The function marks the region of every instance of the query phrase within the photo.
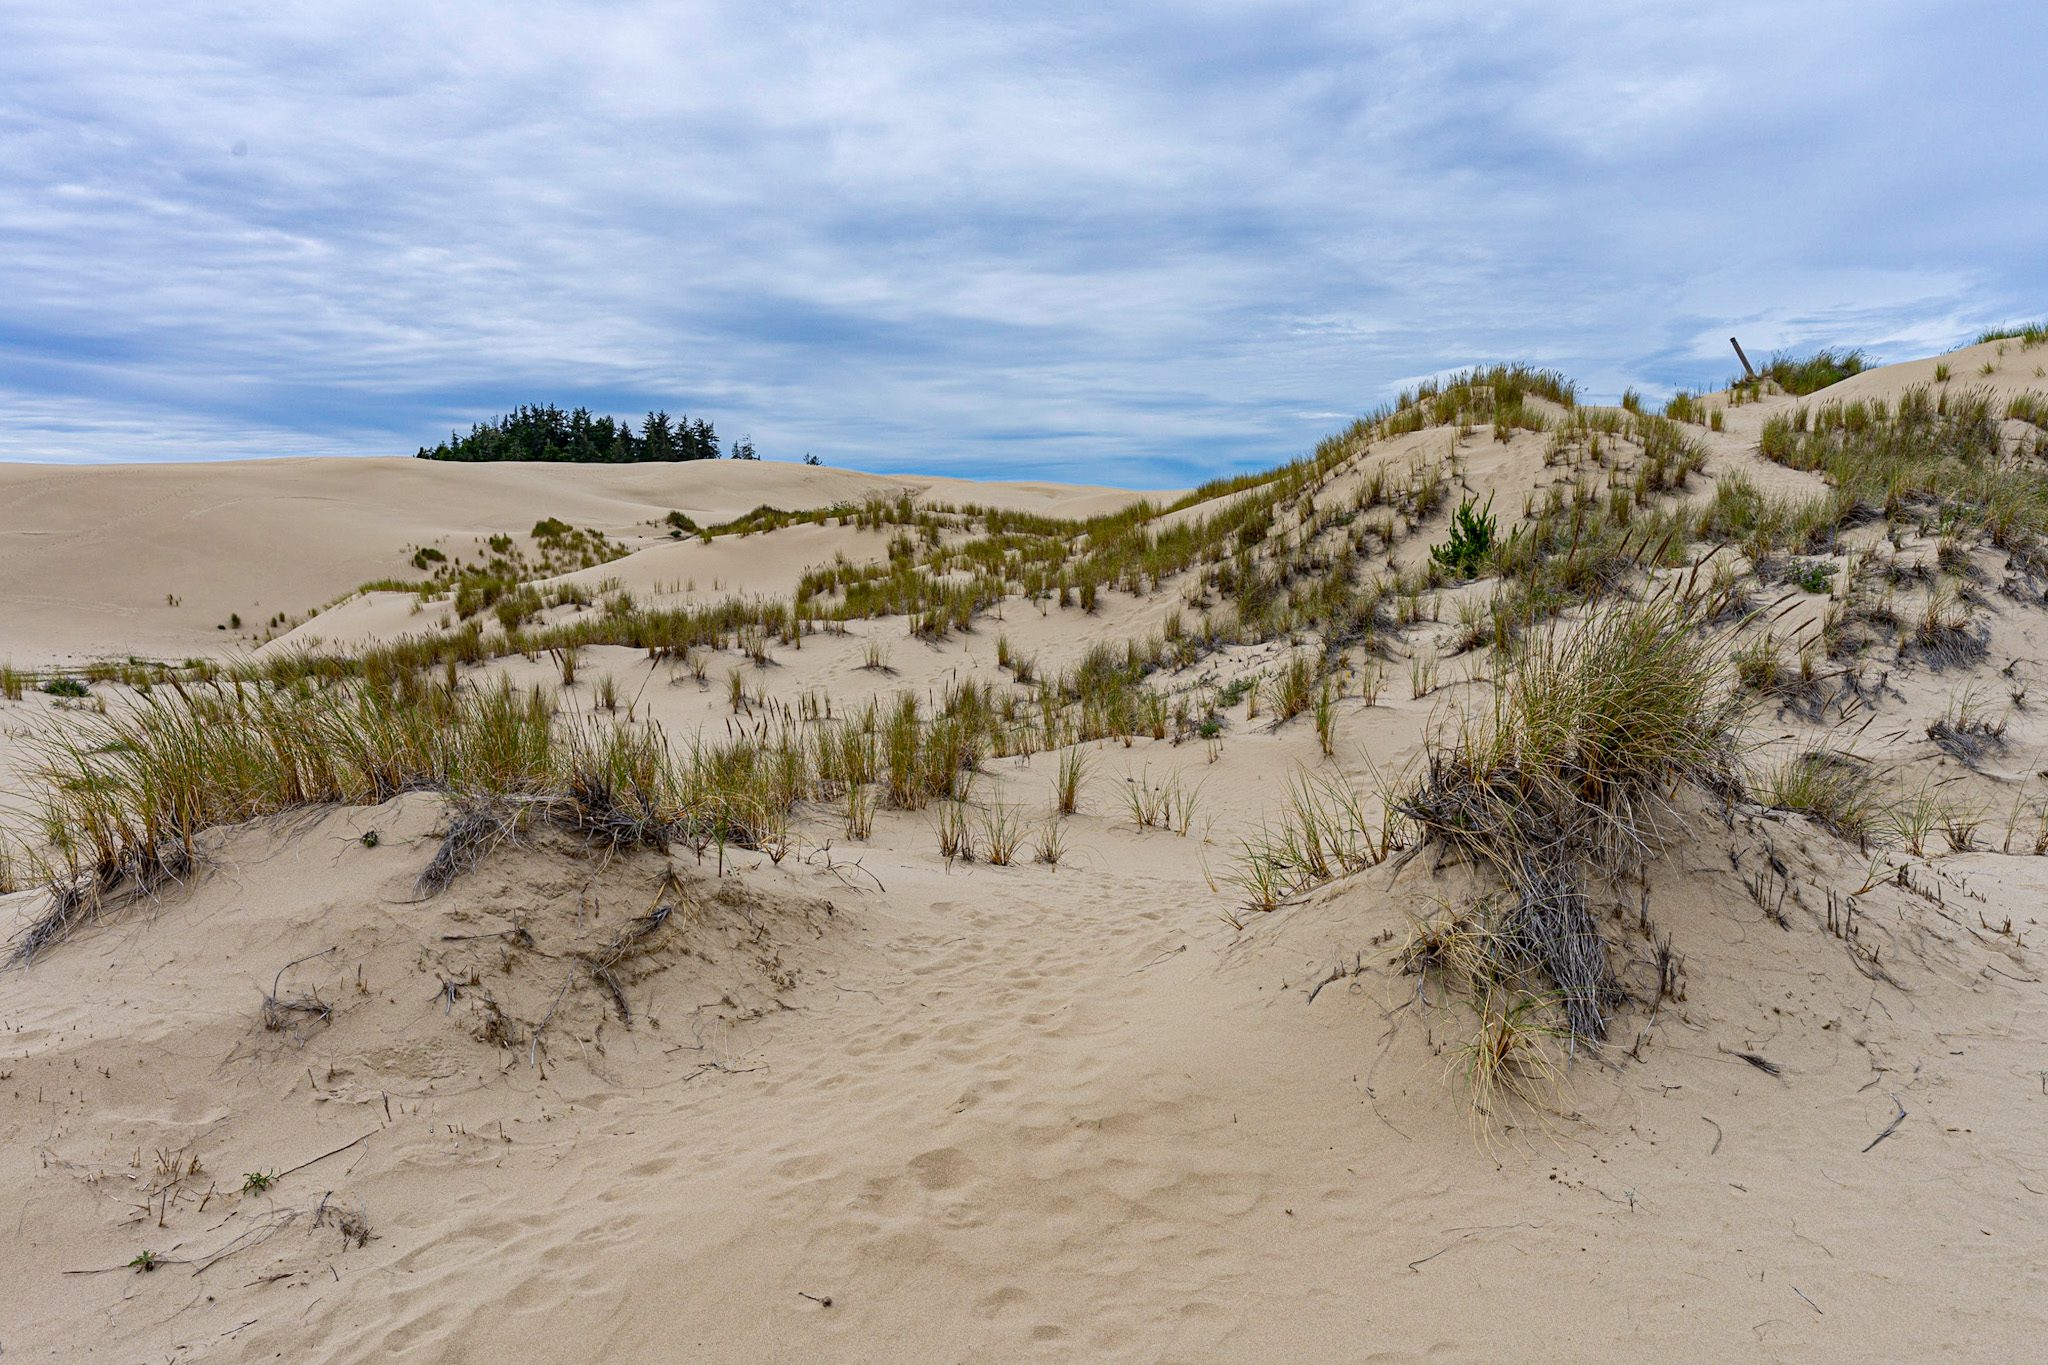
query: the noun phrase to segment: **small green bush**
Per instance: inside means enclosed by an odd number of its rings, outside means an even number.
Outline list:
[[[1478,508],[1470,498],[1464,500],[1454,514],[1449,541],[1431,548],[1432,559],[1467,580],[1475,577],[1497,541],[1497,519],[1490,513],[1491,501],[1490,496],[1484,508]]]
[[[1835,575],[1832,566],[1823,562],[1814,562],[1801,565],[1791,575],[1792,581],[1809,593],[1826,593],[1831,591]]]

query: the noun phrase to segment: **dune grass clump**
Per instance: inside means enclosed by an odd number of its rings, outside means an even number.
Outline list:
[[[1637,872],[1665,833],[1671,792],[1687,779],[1724,792],[1734,787],[1734,742],[1742,707],[1728,688],[1693,601],[1668,596],[1601,607],[1584,621],[1532,640],[1497,687],[1492,714],[1431,745],[1422,777],[1397,803],[1423,844],[1438,844],[1493,870],[1512,894],[1492,929],[1501,979],[1524,982],[1534,994],[1553,988],[1569,1034],[1578,1043],[1604,1039],[1609,1011],[1621,998],[1586,891],[1589,873],[1613,877]]]
[[[1811,394],[1860,373],[1867,367],[1868,359],[1860,349],[1823,348],[1802,358],[1786,352],[1775,353],[1763,367],[1757,380],[1742,379],[1730,382],[1730,390],[1755,390],[1765,381],[1775,383],[1783,392],[1796,396]]]
[[[1789,467],[1821,474],[1837,490],[1833,506],[1839,523],[1855,516],[1881,516],[1893,524],[1915,525],[1924,530],[1987,536],[1999,549],[2035,556],[2048,532],[2048,477],[2038,439],[2017,449],[2003,437],[1990,397],[1982,393],[1931,393],[1923,387],[1902,393],[1895,409],[1832,402],[1775,415],[1765,423],[1758,449],[1767,458]]]
[[[17,957],[28,957],[114,891],[148,891],[192,866],[195,836],[207,829],[318,803],[375,803],[411,789],[435,788],[522,794],[543,792],[555,773],[551,711],[538,697],[504,687],[461,698],[418,685],[402,692],[360,687],[296,690],[220,683],[154,693],[39,738],[34,779],[40,788],[38,819],[54,904],[53,918],[18,944]]]
[[[1056,814],[1062,816],[1073,816],[1079,809],[1080,795],[1090,767],[1089,753],[1085,750],[1077,747],[1063,751],[1059,756],[1054,786],[1054,803]]]
[[[1982,344],[2003,340],[2019,340],[2025,349],[2048,341],[2048,322],[2032,322],[2027,324],[2008,325],[1985,330],[1978,335],[1975,344]]]
[[[1314,704],[1317,673],[1314,662],[1305,655],[1297,654],[1290,658],[1274,680],[1273,699],[1278,720],[1283,723],[1305,712]]]
[[[1563,1075],[1553,1047],[1571,1042],[1569,1031],[1558,1024],[1546,998],[1506,988],[1482,995],[1475,1004],[1481,1018],[1473,1037],[1453,1051],[1451,1067],[1467,1081],[1475,1121],[1494,1115],[1508,1098],[1534,1103],[1555,1095],[1563,1084]]]
[[[1825,747],[1805,750],[1767,769],[1756,786],[1758,796],[1771,807],[1801,814],[1842,838],[1863,846],[1877,829],[1882,813],[1876,780],[1867,761],[1843,750]]]
[[[668,847],[670,841],[786,849],[789,812],[819,788],[813,743],[787,727],[720,747],[699,746],[679,762],[658,729],[602,721],[562,722],[545,692],[503,684],[471,693],[443,689],[406,674],[390,687],[348,681],[323,688],[224,682],[159,690],[39,737],[32,780],[39,839],[32,870],[52,894],[50,907],[14,942],[14,960],[27,961],[108,904],[179,878],[196,864],[196,837],[208,829],[316,805],[377,803],[408,791],[439,790],[453,801],[442,845],[419,882],[423,895],[438,891],[528,820],[543,820],[600,847]]]
[[[1291,897],[1336,878],[1377,865],[1410,843],[1410,832],[1394,803],[1362,791],[1337,772],[1327,770],[1313,774],[1299,774],[1290,782],[1278,815],[1255,836],[1241,841],[1240,854],[1228,880],[1243,893],[1250,908],[1270,912]]]

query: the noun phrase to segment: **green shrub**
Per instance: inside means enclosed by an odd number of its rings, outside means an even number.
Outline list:
[[[1809,593],[1826,593],[1831,591],[1835,576],[1833,567],[1825,562],[1814,562],[1800,565],[1790,575],[1792,581]]]
[[[1431,548],[1432,559],[1463,578],[1475,578],[1497,540],[1497,519],[1490,513],[1491,501],[1490,496],[1485,507],[1479,509],[1469,497],[1463,501],[1454,515],[1449,540]]]

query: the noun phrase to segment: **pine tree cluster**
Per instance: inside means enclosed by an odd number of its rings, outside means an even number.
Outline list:
[[[649,412],[636,431],[632,422],[594,415],[585,407],[566,412],[556,405],[526,405],[494,421],[473,425],[467,436],[455,433],[432,448],[421,446],[417,458],[464,462],[529,461],[596,463],[671,462],[721,458],[722,450],[713,424],[706,420],[673,419],[664,411]],[[750,438],[743,436],[730,447],[730,459],[758,459]]]

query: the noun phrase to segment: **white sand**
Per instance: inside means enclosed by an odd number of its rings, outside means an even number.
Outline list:
[[[1380,867],[1250,920],[1221,878],[1297,772],[1327,770],[1306,718],[1275,730],[1237,712],[1213,764],[1200,744],[1103,744],[1060,867],[942,863],[928,814],[883,813],[869,842],[850,843],[830,810],[806,814],[799,854],[598,858],[541,836],[419,903],[411,883],[431,852],[441,803],[427,794],[212,833],[200,877],[0,977],[1,1344],[10,1360],[1488,1360],[2029,1359],[2048,1332],[2048,1082],[2041,911],[2048,861],[1996,851],[1891,859],[1858,898],[1855,940],[1829,931],[1830,902],[1873,880],[1872,856],[1793,818],[1695,805],[1652,871],[1652,919],[1684,961],[1681,1000],[1622,1012],[1610,1056],[1573,1061],[1556,1102],[1476,1131],[1449,1068],[1471,1017],[1389,963],[1411,916],[1475,890],[1455,866]],[[677,504],[696,517],[840,496],[832,471],[721,467],[718,495],[670,503],[669,471],[277,463],[197,470],[0,471],[0,519],[7,639],[19,659],[198,649],[212,605],[146,621],[157,582],[294,603],[373,574],[422,536],[518,531],[540,514],[621,530]],[[840,705],[994,671],[998,632],[1049,669],[1154,624],[1178,599],[1169,591],[1083,614],[1012,603],[972,634],[933,647],[880,620],[779,652],[767,671],[722,655],[705,687],[628,649],[591,649],[562,706],[587,709],[601,674],[672,735],[724,731],[726,669],[784,700],[822,688]],[[2027,685],[2048,661],[2041,609],[1987,592],[1993,653],[1973,671],[1901,667],[1857,751],[1893,775],[1980,793],[1994,850],[2048,743],[2040,706],[2009,708],[2005,747],[1969,773],[1924,736],[1959,688]],[[857,532],[799,528],[710,547],[660,544],[608,568],[643,591],[690,575],[778,591]],[[1393,672],[1378,705],[1341,704],[1337,769],[1358,781],[1413,759],[1434,716],[1483,694],[1463,659],[1421,700]],[[674,929],[617,971],[632,1022],[572,963],[653,905],[669,866],[683,879]],[[1190,836],[1133,828],[1116,788],[1177,772],[1202,792]],[[1541,437],[1472,442],[1469,478],[1505,506],[1540,479]],[[994,762],[975,795],[1044,818],[1054,759]],[[21,770],[24,734],[66,715],[35,695],[0,707],[0,774]],[[1744,467],[1768,404],[1731,410],[1708,473]],[[89,502],[110,510],[97,581],[52,530],[90,524]],[[266,1032],[260,1004],[272,985],[335,1010]],[[1612,928],[1632,982],[1654,972],[1632,908]],[[1114,505],[1114,494],[1034,488],[1013,496],[1043,508]],[[489,1042],[492,1013],[545,1026],[539,1048]],[[1758,744],[1821,733],[1793,716],[1762,714]],[[1221,677],[1272,664],[1270,645],[1206,661]],[[419,626],[354,607],[356,641]],[[262,1193],[240,1194],[244,1174],[308,1163]],[[869,633],[887,641],[895,675],[860,668]],[[1914,366],[1852,380],[1864,392],[1896,392]],[[549,667],[512,658],[492,670],[548,683]],[[336,1214],[363,1218],[369,1242],[347,1243]],[[145,1248],[168,1262],[148,1275],[124,1267]],[[262,549],[304,548],[272,577]]]

